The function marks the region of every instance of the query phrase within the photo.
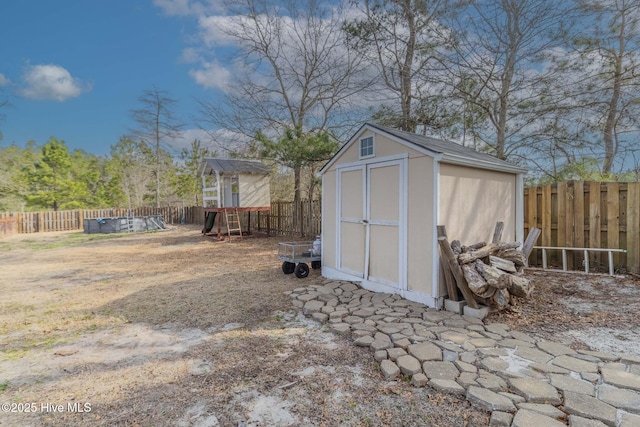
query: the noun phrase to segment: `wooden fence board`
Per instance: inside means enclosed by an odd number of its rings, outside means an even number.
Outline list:
[[[637,274],[640,273],[640,183],[628,183],[627,186],[627,234],[627,259],[629,272],[630,271]]]
[[[547,185],[542,187],[541,214],[542,246],[552,246],[551,231],[552,219],[551,210],[551,185]]]
[[[588,234],[589,242],[589,247],[594,248],[601,248],[601,231],[600,229],[601,219],[600,211],[601,205],[600,195],[601,196],[600,182],[588,182],[589,190],[589,236]],[[600,262],[600,254],[592,253],[590,256],[592,266],[596,261]]]
[[[607,248],[619,248],[620,241],[619,236],[620,193],[619,189],[620,187],[618,183],[608,183],[606,187],[607,188],[606,201],[607,210],[606,211],[606,222],[607,230],[606,234],[607,238]],[[614,252],[613,256],[615,265],[620,265],[620,255]]]
[[[584,183],[580,181],[574,181],[574,239],[571,247],[585,247],[585,228],[584,203],[585,199],[584,194]],[[574,252],[574,265],[578,267],[582,266],[584,259],[583,253]]]
[[[566,216],[567,210],[567,182],[563,182],[558,184],[557,189],[557,242],[558,246],[567,246],[569,242],[567,230],[567,220]]]
[[[537,207],[537,187],[532,187],[528,189],[527,204],[528,227],[527,234],[531,232],[531,229],[535,228],[539,228],[538,220]],[[531,256],[531,259],[536,259],[538,255],[538,251],[534,251]],[[540,238],[537,239],[540,240]]]

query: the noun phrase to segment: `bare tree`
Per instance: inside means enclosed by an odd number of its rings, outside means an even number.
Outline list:
[[[429,83],[429,73],[435,69],[442,70],[440,50],[444,45],[450,42],[450,34],[439,22],[453,2],[445,0],[365,0],[364,2],[352,1],[355,6],[360,8],[362,16],[345,24],[345,30],[350,43],[360,51],[379,71],[384,87],[399,98],[400,114],[395,113],[393,106],[378,110],[378,117],[389,124],[394,124],[406,131],[415,132],[420,121],[419,116],[429,116],[424,111],[425,104],[416,112],[412,106],[413,101],[418,95],[419,87],[416,82]]]
[[[344,42],[341,31],[343,17],[339,8],[316,0],[295,1],[249,0],[236,0],[232,5],[231,24],[224,29],[238,48],[238,56],[234,58],[235,70],[233,80],[227,89],[224,102],[201,102],[204,128],[225,129],[249,141],[257,142],[258,132],[272,140],[281,140],[288,131],[299,135],[300,144],[294,144],[304,150],[305,144],[316,139],[307,137],[326,131],[339,132],[353,125],[353,96],[369,85],[361,77],[367,75],[363,61]],[[295,181],[294,200],[300,201],[300,187],[301,167],[293,167]],[[220,143],[225,144],[220,131],[212,133],[212,138]]]
[[[640,86],[640,3],[636,0],[579,0],[583,20],[586,24],[576,39],[576,44],[579,54],[573,64],[581,71],[582,78],[576,86],[576,101],[596,119],[590,124],[599,135],[595,137],[604,153],[602,167],[602,174],[611,174],[616,159],[624,145],[637,144],[640,109],[640,97],[638,93]]]
[[[555,76],[549,73],[544,64],[547,53],[564,42],[565,26],[572,22],[567,4],[561,4],[554,0],[480,0],[473,3],[470,9],[457,18],[457,28],[460,42],[456,44],[456,54],[451,71],[454,94],[462,101],[465,111],[475,111],[482,120],[473,121],[475,134],[481,137],[485,145],[500,159],[506,159],[515,152],[536,140],[527,136],[541,116],[554,108],[555,99],[548,86]]]
[[[138,100],[141,108],[132,110],[131,113],[132,117],[138,126],[133,132],[135,136],[139,138],[155,151],[155,168],[154,172],[155,180],[155,201],[156,207],[160,207],[160,201],[162,164],[161,145],[169,145],[171,140],[178,138],[183,125],[177,119],[174,111],[178,102],[169,96],[167,92],[159,89],[154,85],[151,89],[145,90]]]

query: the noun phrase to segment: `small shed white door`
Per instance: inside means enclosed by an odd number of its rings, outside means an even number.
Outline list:
[[[364,277],[366,232],[365,223],[365,166],[340,169],[338,183],[339,191],[338,195],[339,201],[338,260],[339,264],[338,268],[343,272],[363,278]]]
[[[367,280],[400,289],[403,283],[402,276],[404,259],[402,249],[402,236],[404,211],[403,182],[403,161],[388,161],[341,169],[339,176],[339,254],[339,269]]]

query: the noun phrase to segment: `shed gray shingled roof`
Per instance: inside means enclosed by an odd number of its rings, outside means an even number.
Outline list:
[[[221,173],[230,172],[238,173],[261,174],[270,174],[270,168],[257,160],[232,159],[218,158],[205,158],[203,161],[203,167],[202,169],[205,174],[211,171],[217,171]]]
[[[494,165],[497,169],[510,169],[516,171],[526,172],[527,169],[523,168],[497,158],[488,154],[477,151],[468,147],[464,147],[454,142],[432,138],[392,128],[370,123],[368,123],[363,126],[368,126],[389,134],[408,142],[427,149],[436,153],[445,155],[445,161],[447,155],[452,157],[449,160],[453,158],[460,158],[472,161],[477,161],[488,166]]]

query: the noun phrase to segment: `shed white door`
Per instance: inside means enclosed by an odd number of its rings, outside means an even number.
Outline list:
[[[404,259],[402,248],[403,213],[404,193],[402,176],[403,172],[403,161],[387,161],[341,170],[339,182],[340,199],[339,238],[339,258],[341,270],[367,280],[400,289],[403,283],[402,276]]]

